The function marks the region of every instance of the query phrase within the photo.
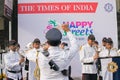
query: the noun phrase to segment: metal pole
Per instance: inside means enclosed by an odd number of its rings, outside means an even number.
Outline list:
[[[9,21],[9,42],[12,38],[12,30],[11,21]]]

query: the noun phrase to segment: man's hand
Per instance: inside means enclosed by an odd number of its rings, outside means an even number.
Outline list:
[[[63,24],[62,27],[63,30],[67,32],[70,31],[69,26],[68,24]]]
[[[20,64],[26,60],[23,58],[22,57],[19,61],[19,65]]]
[[[49,47],[49,44],[47,42],[42,46],[44,51],[47,51]]]
[[[99,58],[99,54],[97,53],[93,56],[94,60],[95,60]]]

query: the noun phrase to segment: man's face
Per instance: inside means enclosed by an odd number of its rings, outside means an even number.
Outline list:
[[[94,47],[98,47],[98,44],[94,43],[93,45]]]
[[[102,45],[105,46],[106,46],[106,42],[102,42]]]
[[[16,46],[14,45],[10,45],[9,48],[10,50],[15,51],[16,51]]]
[[[107,49],[111,49],[112,47],[112,45],[108,43],[106,43],[106,47]]]
[[[46,42],[43,46],[43,50],[48,50],[49,46],[48,42],[47,44]]]
[[[33,43],[33,47],[37,49],[41,48],[40,47],[40,43]]]
[[[92,40],[88,39],[88,43],[91,47],[94,43],[94,40]]]

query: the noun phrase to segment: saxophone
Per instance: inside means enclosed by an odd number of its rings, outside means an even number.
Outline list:
[[[37,51],[37,53],[36,58],[37,56],[36,62],[36,66],[34,71],[34,75],[36,79],[36,80],[40,80],[40,69],[38,63],[38,57],[39,51]]]

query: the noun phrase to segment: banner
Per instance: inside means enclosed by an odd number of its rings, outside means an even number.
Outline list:
[[[114,46],[117,47],[118,45],[117,32],[117,28],[116,9],[116,4],[115,0],[102,0],[104,1],[96,0],[91,0],[93,1],[87,0],[18,0],[18,39],[22,49],[24,49],[26,45],[30,42],[32,42],[35,38],[39,38],[41,41],[41,43],[44,43],[46,41],[45,37],[45,33],[50,29],[56,27],[58,27],[60,24],[67,23],[69,24],[69,27],[72,33],[76,38],[78,42],[79,46],[80,45],[86,44],[88,35],[93,34],[95,35],[97,41],[101,44],[103,36],[104,37],[110,37],[112,38],[114,42]],[[72,76],[75,77],[80,77],[81,73],[81,69],[80,62],[78,54],[77,55],[71,63],[72,67]],[[62,41],[69,43],[68,42],[68,38],[66,37],[66,33],[61,30],[63,36]]]
[[[119,80],[120,78],[119,74],[120,76],[120,56],[112,56],[112,55],[109,57],[102,57],[100,58],[101,62],[101,66],[102,70],[101,73],[103,80]],[[103,53],[103,55],[104,55],[104,54]],[[113,55],[114,55],[114,54],[113,53]]]
[[[120,76],[120,57],[117,58],[113,58],[112,61],[116,62],[116,63],[118,67],[117,71],[113,73],[113,80],[119,80],[120,78],[119,74]]]

